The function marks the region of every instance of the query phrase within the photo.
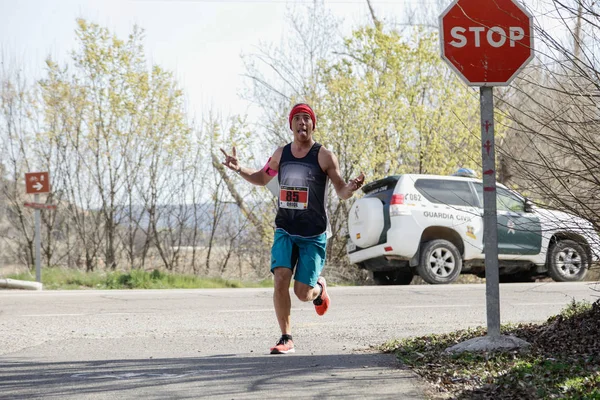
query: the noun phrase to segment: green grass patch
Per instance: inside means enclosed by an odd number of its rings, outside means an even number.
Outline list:
[[[579,316],[589,312],[592,310],[592,303],[585,301],[575,301],[575,299],[572,299],[568,306],[563,309],[559,315],[550,319],[552,321],[557,318],[571,318]]]
[[[238,288],[261,287],[273,287],[272,280],[267,279],[259,282],[245,282],[237,280],[230,280],[219,278],[208,278],[190,275],[166,273],[158,270],[148,271],[137,270],[125,271],[107,271],[85,272],[80,270],[60,268],[43,268],[42,273],[42,283],[47,290],[94,289],[183,289],[206,288]],[[8,275],[7,278],[19,280],[35,280],[35,276],[28,272]]]

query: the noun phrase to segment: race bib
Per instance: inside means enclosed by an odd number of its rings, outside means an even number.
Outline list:
[[[301,210],[307,209],[308,203],[308,187],[306,187],[280,186],[280,208],[292,209],[296,209]]]

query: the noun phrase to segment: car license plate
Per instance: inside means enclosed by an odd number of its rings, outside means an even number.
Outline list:
[[[352,252],[356,250],[356,246],[353,242],[349,241],[348,242],[346,246],[347,250],[347,254],[348,253]]]

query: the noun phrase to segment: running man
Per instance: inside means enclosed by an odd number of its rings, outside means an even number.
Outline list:
[[[234,146],[231,155],[221,149],[225,157],[224,165],[252,184],[264,186],[277,174],[279,181],[279,206],[275,221],[276,228],[271,253],[271,270],[274,275],[274,307],[282,336],[271,350],[271,354],[285,354],[295,352],[291,331],[291,300],[289,290],[291,279],[294,278],[294,292],[298,299],[305,302],[312,301],[318,315],[325,315],[330,304],[325,278],[320,276],[326,259],[326,232],[328,224],[326,209],[328,179],[332,182],[338,196],[344,200],[349,198],[364,184],[364,173],[346,183],[341,176],[337,158],[332,152],[313,140],[313,133],[316,126],[316,115],[308,104],[301,103],[294,106],[289,115],[289,126],[293,133],[293,141],[275,151],[262,169],[256,170],[241,166]]]

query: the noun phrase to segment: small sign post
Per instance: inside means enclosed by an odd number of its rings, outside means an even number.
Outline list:
[[[36,281],[41,283],[41,219],[39,203],[39,195],[42,193],[49,193],[50,191],[49,172],[33,172],[25,174],[25,178],[26,194],[34,194],[34,203],[27,203],[24,205],[32,207],[35,209],[34,214],[35,236],[35,254],[36,276]]]

